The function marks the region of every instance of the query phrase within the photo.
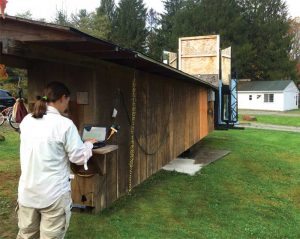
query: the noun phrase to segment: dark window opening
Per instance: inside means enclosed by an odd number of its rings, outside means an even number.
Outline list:
[[[274,102],[274,94],[264,94],[264,102],[269,103],[267,102],[271,103]]]

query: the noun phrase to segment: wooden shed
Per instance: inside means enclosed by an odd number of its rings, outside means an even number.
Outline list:
[[[94,157],[101,171],[79,178],[76,174],[72,184],[74,202],[82,205],[94,207],[99,210],[108,206],[119,197],[127,193],[130,188],[139,184],[159,170],[165,165],[203,138],[214,129],[214,102],[209,100],[208,95],[213,91],[217,91],[216,87],[197,78],[147,57],[137,52],[119,47],[115,44],[90,36],[73,28],[50,24],[8,16],[4,20],[0,18],[0,63],[13,67],[24,68],[28,70],[28,101],[30,107],[47,83],[54,80],[63,82],[72,90],[69,115],[80,131],[85,124],[98,125],[108,127],[112,124],[112,112],[115,107],[118,111],[116,122],[121,128],[116,136],[112,138],[111,144],[118,145],[118,154],[111,154],[104,162],[99,155]],[[83,201],[82,195],[86,196]]]

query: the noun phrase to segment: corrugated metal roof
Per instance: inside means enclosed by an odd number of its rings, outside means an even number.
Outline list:
[[[33,44],[41,44],[72,52],[78,53],[79,48],[81,54],[101,60],[107,61],[137,69],[147,72],[161,75],[196,84],[200,84],[217,90],[218,88],[210,82],[207,82],[194,76],[188,74],[161,62],[159,62],[143,54],[133,50],[124,48],[118,45],[108,41],[94,37],[71,27],[57,25],[55,24],[36,21],[10,16],[6,16],[5,20],[0,19],[0,21],[10,20],[33,25],[45,29],[54,30],[67,33],[71,36],[78,36],[78,41],[52,41],[49,39],[40,42],[36,40],[32,41]]]
[[[282,91],[293,81],[289,80],[277,80],[273,81],[247,81],[243,82],[243,81],[238,82],[238,91],[278,91]]]

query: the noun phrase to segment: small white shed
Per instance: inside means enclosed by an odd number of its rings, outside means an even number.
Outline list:
[[[241,109],[260,110],[281,111],[285,111],[294,109],[298,109],[298,103],[299,91],[294,82],[290,80],[279,80],[275,81],[240,81],[238,84],[238,108]]]

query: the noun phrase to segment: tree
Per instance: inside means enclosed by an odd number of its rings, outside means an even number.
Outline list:
[[[64,10],[62,9],[58,10],[57,8],[56,13],[56,14],[54,22],[56,24],[66,26],[70,26],[71,24],[71,23],[68,18],[67,12]]]
[[[291,61],[295,62],[296,66],[296,77],[298,81],[298,87],[300,84],[300,17],[296,17],[298,18],[291,19],[290,22],[290,32],[289,32],[292,39],[291,47],[290,56]]]
[[[112,38],[112,25],[115,19],[115,12],[116,8],[114,0],[101,0],[100,7],[96,9],[96,18],[99,20],[95,22],[99,22],[99,28],[101,24],[101,23],[105,22],[105,28],[107,32],[106,37],[106,39],[111,40]]]
[[[23,19],[28,19],[32,20],[33,19],[32,14],[29,10],[27,11],[26,11],[22,13],[18,13],[17,12],[16,17],[25,18]]]
[[[158,27],[159,29],[159,24],[160,18],[159,20],[159,15],[155,10],[151,8],[148,12],[147,17],[147,23],[148,35],[146,39],[147,50],[146,53],[151,57],[157,60],[161,61],[163,49],[163,45],[161,36],[159,34]]]
[[[162,15],[160,32],[163,37],[163,46],[165,50],[177,51],[178,37],[215,34],[219,34],[222,40],[221,45],[222,49],[231,45],[233,50],[232,62],[233,70],[238,72],[240,78],[250,78],[254,80],[258,80],[283,79],[293,77],[293,62],[289,60],[289,55],[291,43],[291,35],[289,35],[289,24],[287,16],[287,9],[284,0],[200,0],[166,0],[164,3],[166,12]]]
[[[300,17],[297,17],[297,18],[290,20],[290,34],[292,38],[292,42],[290,56],[291,60],[294,60],[300,63]]]
[[[166,7],[170,13],[162,15],[162,18],[168,18],[162,20],[163,24],[162,31],[165,37],[164,39],[165,45],[164,47],[166,50],[177,51],[178,38],[183,37],[208,35],[217,34],[221,36],[221,47],[224,48],[231,46],[234,48],[233,55],[234,60],[237,52],[239,48],[247,49],[247,36],[244,34],[246,25],[241,15],[241,7],[233,0],[205,0],[199,1],[191,0],[187,0],[183,2],[177,2],[177,6],[173,6],[170,2]],[[173,23],[169,23],[170,30],[166,30],[171,18]],[[233,61],[233,68],[237,68],[234,63],[237,61]]]
[[[288,79],[293,73],[294,66],[289,57],[291,38],[288,33],[289,29],[288,14],[287,6],[283,0],[241,0],[238,2],[242,9],[242,14],[243,18],[246,22],[246,33],[248,37],[248,49],[250,57],[247,57],[247,62],[243,62],[244,65],[240,64],[240,69],[242,76],[256,80],[269,80]],[[237,56],[241,59],[247,54],[247,50],[245,54]]]
[[[0,82],[0,84],[1,88],[2,88],[9,91],[13,96],[18,97],[18,87],[19,85],[22,89],[23,95],[22,97],[26,99],[27,99],[28,79],[27,74],[27,70],[23,69],[8,67],[6,67],[6,70],[8,75],[8,79],[4,81]],[[20,83],[19,81],[20,79]]]
[[[161,40],[164,44],[164,49],[167,50],[173,51],[177,51],[178,47],[178,37],[174,31],[174,26],[178,12],[180,12],[184,6],[184,5],[186,1],[184,0],[167,0],[163,1],[164,5],[164,10],[166,11],[162,14],[160,23],[161,27],[161,29],[159,29],[159,34],[161,38]]]
[[[199,1],[189,0],[184,3],[182,8],[177,12],[174,18],[173,29],[173,33],[176,37],[202,35],[217,34],[221,35],[222,41],[222,47],[226,47],[235,42],[239,41],[240,34],[235,34],[243,28],[243,24],[241,20],[240,8],[235,1],[231,0],[205,0]]]
[[[99,15],[103,15],[107,16],[110,22],[112,23],[114,19],[115,14],[115,10],[116,8],[114,0],[101,0],[100,6],[97,10],[97,14]]]
[[[246,21],[242,18],[242,9],[235,0],[225,0],[221,1],[217,0],[203,0],[198,2],[190,1],[187,2],[186,7],[179,15],[177,19],[175,31],[177,31],[177,35],[185,36],[198,35],[220,35],[221,39],[221,48],[223,49],[231,46],[233,50],[232,53],[232,71],[235,72],[241,70],[241,66],[247,65],[247,57],[251,56],[252,45],[248,42]],[[187,16],[190,11],[192,16]]]
[[[100,38],[107,39],[110,32],[110,25],[107,16],[103,15],[99,15],[95,12],[89,13],[84,9],[82,9],[76,14],[72,14],[71,17],[71,21],[72,25],[81,31],[82,31],[93,36]]]
[[[147,10],[144,5],[143,0],[121,0],[118,7],[117,6],[116,12],[115,19],[113,23],[112,34],[112,40],[121,45],[128,48],[136,50],[141,52],[145,52],[146,46],[145,46],[147,34],[146,24]]]
[[[157,28],[159,21],[158,13],[152,8],[148,11],[147,16],[147,25],[149,32],[154,32]]]

